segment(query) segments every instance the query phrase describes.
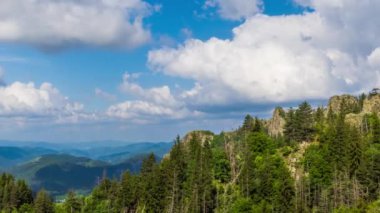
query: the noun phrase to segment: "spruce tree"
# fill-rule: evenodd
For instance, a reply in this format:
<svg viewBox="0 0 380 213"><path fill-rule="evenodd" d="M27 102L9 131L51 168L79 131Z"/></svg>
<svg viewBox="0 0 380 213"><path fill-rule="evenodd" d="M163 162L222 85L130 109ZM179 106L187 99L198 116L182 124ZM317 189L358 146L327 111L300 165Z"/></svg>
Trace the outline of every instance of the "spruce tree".
<svg viewBox="0 0 380 213"><path fill-rule="evenodd" d="M255 121L251 115L247 114L245 117L242 128L240 128L244 131L249 132L253 131L255 123Z"/></svg>
<svg viewBox="0 0 380 213"><path fill-rule="evenodd" d="M296 132L297 132L296 136L296 140L299 141L310 141L312 138L315 130L314 127L313 111L310 105L310 104L305 101L305 102L301 103L295 113L295 120Z"/></svg>
<svg viewBox="0 0 380 213"><path fill-rule="evenodd" d="M201 206L201 212L212 212L214 207L213 192L214 191L212 183L213 179L212 168L212 153L210 145L210 141L206 140L204 143L202 148L201 159L200 183L201 199L200 208Z"/></svg>
<svg viewBox="0 0 380 213"><path fill-rule="evenodd" d="M69 191L67 195L66 199L64 203L64 206L67 213L74 213L81 212L81 205L80 201L77 197L74 191Z"/></svg>
<svg viewBox="0 0 380 213"><path fill-rule="evenodd" d="M17 203L17 207L19 207L23 205L24 204L32 204L33 202L33 197L31 188L30 188L24 180L18 180L17 183L17 192L18 196Z"/></svg>
<svg viewBox="0 0 380 213"><path fill-rule="evenodd" d="M349 173L351 178L355 176L356 176L357 172L359 168L362 163L363 155L362 145L363 141L362 142L361 136L357 128L355 127L350 127L349 143L348 147L349 153L348 152L349 166Z"/></svg>
<svg viewBox="0 0 380 213"><path fill-rule="evenodd" d="M54 213L54 207L53 202L46 190L42 189L37 194L34 206L35 212L36 213Z"/></svg>
<svg viewBox="0 0 380 213"><path fill-rule="evenodd" d="M286 137L287 141L291 141L296 140L296 134L297 128L295 118L295 111L292 109L294 108L290 108L286 116L286 122L284 131L285 139Z"/></svg>
<svg viewBox="0 0 380 213"><path fill-rule="evenodd" d="M251 131L255 132L259 132L263 131L263 125L259 118L257 117L255 117L253 130Z"/></svg>
<svg viewBox="0 0 380 213"><path fill-rule="evenodd" d="M186 171L187 165L185 157L185 151L182 143L178 135L171 150L170 154L170 158L168 164L167 174L168 178L169 194L169 202L168 212L172 213L173 212L179 212L183 209L184 193L184 183L186 179Z"/></svg>
<svg viewBox="0 0 380 213"><path fill-rule="evenodd" d="M132 175L127 171L122 175L119 192L118 195L118 199L119 207L125 211L128 212L134 212L136 209L139 196L138 191L138 181L137 177Z"/></svg>
<svg viewBox="0 0 380 213"><path fill-rule="evenodd" d="M329 145L330 151L330 155L332 156L334 165L336 169L341 171L347 167L348 146L347 147L348 141L348 127L345 122L343 113L340 113L335 127L335 134L332 141L331 140Z"/></svg>
<svg viewBox="0 0 380 213"><path fill-rule="evenodd" d="M372 143L376 144L380 144L380 120L377 114L375 113L373 113L371 117L372 117Z"/></svg>

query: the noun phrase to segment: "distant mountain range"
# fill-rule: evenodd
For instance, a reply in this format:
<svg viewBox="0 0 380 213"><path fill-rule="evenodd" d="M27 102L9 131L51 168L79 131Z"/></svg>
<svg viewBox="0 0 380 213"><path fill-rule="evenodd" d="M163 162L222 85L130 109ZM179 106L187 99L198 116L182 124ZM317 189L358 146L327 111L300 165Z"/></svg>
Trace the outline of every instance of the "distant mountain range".
<svg viewBox="0 0 380 213"><path fill-rule="evenodd" d="M0 147L0 170L4 170L5 169L16 165L27 161L39 156L49 154L59 153L57 152L59 151L38 147L12 147L6 146L8 147Z"/></svg>
<svg viewBox="0 0 380 213"><path fill-rule="evenodd" d="M11 173L17 177L27 180L34 190L44 188L49 191L54 195L59 195L64 194L71 189L85 193L90 191L103 176L111 178L119 178L122 173L127 170L133 173L139 172L143 158L150 153L154 153L158 158L162 158L172 148L172 143L147 143L149 142L130 144L112 145L108 146L103 143L97 143L93 145L87 144L79 144L72 146L59 144L18 142L16 146L8 146L11 144L0 140L0 171L5 171Z"/></svg>

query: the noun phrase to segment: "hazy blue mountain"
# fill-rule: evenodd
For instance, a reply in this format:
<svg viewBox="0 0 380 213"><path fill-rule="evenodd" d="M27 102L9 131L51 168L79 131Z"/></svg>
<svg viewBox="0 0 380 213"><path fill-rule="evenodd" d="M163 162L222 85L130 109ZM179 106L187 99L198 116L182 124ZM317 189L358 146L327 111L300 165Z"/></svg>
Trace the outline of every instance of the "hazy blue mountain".
<svg viewBox="0 0 380 213"><path fill-rule="evenodd" d="M132 144L120 147L102 147L90 149L88 153L92 153L94 159L105 161L111 163L119 163L126 159L128 159L134 156L139 155L153 153L158 157L162 157L169 152L173 144L171 143L139 143L137 144Z"/></svg>
<svg viewBox="0 0 380 213"><path fill-rule="evenodd" d="M38 156L49 154L57 153L57 151L55 150L38 147L0 147L0 170L7 170L5 169L16 165L30 160Z"/></svg>
<svg viewBox="0 0 380 213"><path fill-rule="evenodd" d="M98 142L93 144L87 143L86 144L78 143L76 145L60 144L55 144L40 142L17 142L17 147L5 146L1 147L1 144L16 144L16 142L8 142L0 141L0 166L1 170L9 172L19 178L27 180L32 187L37 190L44 187L54 195L64 194L70 189L86 192L93 188L100 179L105 176L112 178L119 178L123 171L139 172L141 166L142 160L147 154L154 153L158 158L162 158L171 148L173 143L141 143L131 144L119 143L119 147L115 143L108 146L103 142ZM43 148L38 146L45 146Z"/></svg>
<svg viewBox="0 0 380 213"><path fill-rule="evenodd" d="M131 143L116 141L98 141L92 142L70 143L57 144L57 143L38 142L2 141L0 139L0 170L25 162L39 156L47 154L66 154L74 156L92 158L90 159L101 160L111 163L119 163L131 157L142 154L148 154L152 152L159 157L163 157L172 147L172 143L167 143L163 142L155 143L144 142L138 143Z"/></svg>
<svg viewBox="0 0 380 213"><path fill-rule="evenodd" d="M139 171L141 166L142 160L145 156L143 155L136 156L118 164L111 164L104 162L83 157L77 157L65 154L60 154L56 155L47 155L35 158L31 161L13 168L8 171L17 177L27 180L33 189L37 190L43 187L54 195L60 195L65 193L71 189L88 192L96 185L99 180L105 176L111 178L119 178L122 173L123 172L128 170L134 173Z"/></svg>

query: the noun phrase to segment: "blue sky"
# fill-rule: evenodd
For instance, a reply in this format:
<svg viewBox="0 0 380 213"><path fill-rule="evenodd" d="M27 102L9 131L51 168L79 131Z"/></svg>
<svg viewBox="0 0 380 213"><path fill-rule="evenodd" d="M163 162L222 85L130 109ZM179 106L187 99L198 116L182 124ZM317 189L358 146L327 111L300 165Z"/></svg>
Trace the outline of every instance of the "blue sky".
<svg viewBox="0 0 380 213"><path fill-rule="evenodd" d="M357 11L351 2L317 0L313 2L306 0L196 0L192 1L184 0L122 0L117 3L105 0L69 2L58 5L57 1L41 0L24 6L21 1L5 0L0 6L6 10L0 10L0 63L3 85L0 92L1 138L12 140L41 140L57 142L113 139L128 141L167 141L192 129L204 128L219 132L237 127L246 113L266 117L270 116L272 109L277 105L292 106L303 100L309 100L316 104L325 103L329 95L336 93L356 93L367 90L378 83L377 39L371 37L364 42L357 41L355 31L360 30L367 14L359 14L348 17ZM374 23L362 29L369 34L375 32L378 24ZM361 6L371 8L374 15L378 12L372 4L378 4L370 1ZM351 35L346 39L336 42L340 35ZM17 17L16 13L23 13L25 18ZM370 85L360 83L369 79ZM79 13L71 8L80 7ZM335 15L330 15L330 11L337 11ZM331 35L331 30L335 30L337 34ZM52 10L45 12L48 7Z"/></svg>

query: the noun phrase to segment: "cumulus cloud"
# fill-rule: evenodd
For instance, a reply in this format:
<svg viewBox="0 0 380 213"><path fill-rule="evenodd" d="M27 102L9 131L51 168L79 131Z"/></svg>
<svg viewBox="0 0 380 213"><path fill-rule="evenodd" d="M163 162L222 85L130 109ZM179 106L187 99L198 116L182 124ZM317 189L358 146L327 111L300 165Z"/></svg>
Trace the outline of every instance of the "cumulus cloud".
<svg viewBox="0 0 380 213"><path fill-rule="evenodd" d="M323 99L340 92L355 92L368 90L379 83L378 64L380 54L377 49L380 45L380 24L377 20L380 18L380 2L374 1L336 0L332 1L322 0L314 1L303 1L303 5L314 8L314 12L297 15L275 16L257 15L249 18L242 24L234 29L232 39L226 39L212 38L206 41L195 39L189 39L183 44L175 48L163 48L150 51L148 57L148 64L153 70L170 75L192 80L196 83L194 88L183 93L184 102L198 106L209 105L232 105L237 103L249 104L287 102L308 99Z"/></svg>
<svg viewBox="0 0 380 213"><path fill-rule="evenodd" d="M206 0L204 7L207 8L212 8L216 7L218 11L218 13L222 18L232 20L239 20L248 18L260 12L261 12L261 10L262 0Z"/></svg>
<svg viewBox="0 0 380 213"><path fill-rule="evenodd" d="M189 110L179 98L173 95L169 86L165 85L160 87L144 88L133 81L139 77L133 74L125 73L123 76L123 81L120 87L121 91L127 94L134 96L135 99L126 101L110 106L107 111L106 114L111 117L123 119L129 119L133 122L144 122L142 123L160 121L167 119L181 119L191 115L199 115L199 112Z"/></svg>
<svg viewBox="0 0 380 213"><path fill-rule="evenodd" d="M0 3L0 41L26 43L42 47L55 48L78 43L99 46L135 47L145 43L150 40L150 32L143 26L143 18L149 15L155 8L142 0L119 0L117 1L105 0L3 0Z"/></svg>
<svg viewBox="0 0 380 213"><path fill-rule="evenodd" d="M38 87L32 82L29 83L15 82L8 85L4 85L0 86L0 117L11 119L21 119L26 121L30 119L39 119L56 122L57 123L68 123L77 122L82 119L86 119L94 116L84 112L82 104L70 101L67 97L62 95L59 90L49 83L43 83Z"/></svg>

